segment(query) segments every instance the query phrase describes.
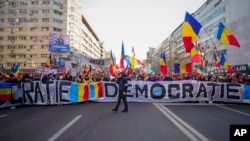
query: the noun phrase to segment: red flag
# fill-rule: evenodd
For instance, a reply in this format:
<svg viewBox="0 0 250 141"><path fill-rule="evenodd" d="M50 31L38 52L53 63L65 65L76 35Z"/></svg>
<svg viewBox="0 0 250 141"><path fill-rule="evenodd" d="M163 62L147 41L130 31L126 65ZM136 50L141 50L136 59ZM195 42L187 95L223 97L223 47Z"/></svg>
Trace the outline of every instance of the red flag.
<svg viewBox="0 0 250 141"><path fill-rule="evenodd" d="M122 42L121 54L120 59L120 68L122 68L123 70L124 66L124 54L125 56L124 47L124 43Z"/></svg>

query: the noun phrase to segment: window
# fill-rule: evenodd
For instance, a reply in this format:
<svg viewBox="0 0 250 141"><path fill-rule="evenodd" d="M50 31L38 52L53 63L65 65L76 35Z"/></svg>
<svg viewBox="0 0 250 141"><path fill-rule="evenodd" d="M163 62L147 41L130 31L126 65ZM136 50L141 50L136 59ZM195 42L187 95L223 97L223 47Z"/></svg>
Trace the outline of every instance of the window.
<svg viewBox="0 0 250 141"><path fill-rule="evenodd" d="M16 58L16 55L9 55L9 58Z"/></svg>
<svg viewBox="0 0 250 141"><path fill-rule="evenodd" d="M41 58L48 58L48 54L41 54Z"/></svg>
<svg viewBox="0 0 250 141"><path fill-rule="evenodd" d="M0 32L3 32L4 30L4 28L0 28Z"/></svg>
<svg viewBox="0 0 250 141"><path fill-rule="evenodd" d="M38 10L32 10L31 13L34 14L38 14Z"/></svg>
<svg viewBox="0 0 250 141"><path fill-rule="evenodd" d="M2 10L0 10L0 15L3 15L4 13L4 11Z"/></svg>
<svg viewBox="0 0 250 141"><path fill-rule="evenodd" d="M12 23L16 22L16 19L14 18L8 18L8 23Z"/></svg>
<svg viewBox="0 0 250 141"><path fill-rule="evenodd" d="M49 38L49 36L41 36L41 39L46 40L50 39Z"/></svg>
<svg viewBox="0 0 250 141"><path fill-rule="evenodd" d="M41 45L42 50L43 49L47 48L47 45ZM1 49L1 48L0 47L0 49Z"/></svg>
<svg viewBox="0 0 250 141"><path fill-rule="evenodd" d="M34 18L30 19L30 22L38 22L38 19L37 18Z"/></svg>
<svg viewBox="0 0 250 141"><path fill-rule="evenodd" d="M53 30L57 32L62 32L62 29L56 28L54 26Z"/></svg>
<svg viewBox="0 0 250 141"><path fill-rule="evenodd" d="M42 10L43 14L47 14L51 11L49 9L46 9Z"/></svg>
<svg viewBox="0 0 250 141"><path fill-rule="evenodd" d="M3 50L4 48L3 44L1 47L0 45L0 49Z"/></svg>
<svg viewBox="0 0 250 141"><path fill-rule="evenodd" d="M30 31L37 31L38 28L36 27L32 27L31 26Z"/></svg>
<svg viewBox="0 0 250 141"><path fill-rule="evenodd" d="M15 40L17 39L16 36L8 36L8 40L12 40L10 41Z"/></svg>
<svg viewBox="0 0 250 141"><path fill-rule="evenodd" d="M37 36L31 36L30 39L33 40L37 40Z"/></svg>
<svg viewBox="0 0 250 141"><path fill-rule="evenodd" d="M21 14L27 14L27 10L26 9L22 9L18 12Z"/></svg>
<svg viewBox="0 0 250 141"><path fill-rule="evenodd" d="M19 22L22 23L26 23L27 22L27 18L19 18Z"/></svg>
<svg viewBox="0 0 250 141"><path fill-rule="evenodd" d="M23 28L24 27L19 27L18 26L17 31L24 31Z"/></svg>
<svg viewBox="0 0 250 141"><path fill-rule="evenodd" d="M12 49L12 45L8 45L7 48L8 49Z"/></svg>
<svg viewBox="0 0 250 141"><path fill-rule="evenodd" d="M60 7L62 6L62 3L55 1L54 0L54 5Z"/></svg>
<svg viewBox="0 0 250 141"><path fill-rule="evenodd" d="M31 4L34 5L38 5L38 1L31 1Z"/></svg>
<svg viewBox="0 0 250 141"><path fill-rule="evenodd" d="M49 27L42 27L42 31L49 31Z"/></svg>
<svg viewBox="0 0 250 141"><path fill-rule="evenodd" d="M222 13L224 12L224 7L223 7L219 9L213 13L208 17L201 22L202 26L203 25L207 23L218 16Z"/></svg>
<svg viewBox="0 0 250 141"><path fill-rule="evenodd" d="M54 10L54 13L58 15L63 15L63 12L60 12L56 10Z"/></svg>
<svg viewBox="0 0 250 141"><path fill-rule="evenodd" d="M23 1L19 2L19 5L22 6L26 6L27 4L27 2L21 2Z"/></svg>
<svg viewBox="0 0 250 141"><path fill-rule="evenodd" d="M42 18L42 22L49 22L49 18Z"/></svg>
<svg viewBox="0 0 250 141"><path fill-rule="evenodd" d="M21 40L26 40L26 36L20 35L22 36L18 36L18 39Z"/></svg>
<svg viewBox="0 0 250 141"><path fill-rule="evenodd" d="M37 27L32 27L31 26L30 31L37 31Z"/></svg>
<svg viewBox="0 0 250 141"><path fill-rule="evenodd" d="M4 23L4 19L0 19L0 23Z"/></svg>
<svg viewBox="0 0 250 141"><path fill-rule="evenodd" d="M62 24L62 20L61 20L54 18L53 21L55 23Z"/></svg>
<svg viewBox="0 0 250 141"><path fill-rule="evenodd" d="M24 45L18 45L18 49L25 49L27 47Z"/></svg>
<svg viewBox="0 0 250 141"><path fill-rule="evenodd" d="M43 1L44 6L45 5L49 5L51 3L48 1Z"/></svg>
<svg viewBox="0 0 250 141"><path fill-rule="evenodd" d="M4 40L4 37L2 36L0 36L0 40Z"/></svg>
<svg viewBox="0 0 250 141"><path fill-rule="evenodd" d="M18 57L21 58L26 58L26 55L24 54L19 54Z"/></svg>

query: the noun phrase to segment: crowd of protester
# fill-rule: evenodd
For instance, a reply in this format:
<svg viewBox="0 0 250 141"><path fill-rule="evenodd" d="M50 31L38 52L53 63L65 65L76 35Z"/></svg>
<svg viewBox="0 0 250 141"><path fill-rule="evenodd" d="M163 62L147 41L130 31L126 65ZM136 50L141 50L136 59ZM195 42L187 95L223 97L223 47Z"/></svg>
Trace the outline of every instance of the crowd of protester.
<svg viewBox="0 0 250 141"><path fill-rule="evenodd" d="M212 74L214 75L207 75L185 74L169 74L165 75L159 74L136 74L135 73L127 75L127 79L131 81L153 81L151 82L158 81L173 81L190 80L205 81L218 82L237 83L250 85L250 76L238 73L230 74L218 75ZM1 73L0 76L0 82L11 83L27 82L34 81L40 81L44 82L56 80L66 80L79 83L88 83L102 81L116 81L118 76L101 75L93 74L95 75L83 74L77 73L76 76L72 76L70 73L62 74L54 74L48 73L50 74L29 73L21 74L18 78L13 74Z"/></svg>

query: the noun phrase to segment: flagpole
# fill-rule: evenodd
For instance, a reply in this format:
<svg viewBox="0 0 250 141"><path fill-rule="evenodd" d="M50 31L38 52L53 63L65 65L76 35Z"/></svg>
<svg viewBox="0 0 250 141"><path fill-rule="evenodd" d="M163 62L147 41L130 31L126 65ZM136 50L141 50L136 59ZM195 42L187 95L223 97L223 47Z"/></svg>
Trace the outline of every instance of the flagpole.
<svg viewBox="0 0 250 141"><path fill-rule="evenodd" d="M214 46L213 50L214 48L214 54L215 52L220 59L220 57L219 52L217 48L216 49L216 44L215 43L212 39L210 35L206 29L207 28L202 27L205 32L208 36L210 40ZM214 57L213 57L212 61L216 61Z"/></svg>
<svg viewBox="0 0 250 141"><path fill-rule="evenodd" d="M214 50L215 50L218 56L219 56L218 50L217 50L215 42L214 42L206 29L206 28L203 27L203 28L205 32L208 36L210 40L214 46Z"/></svg>

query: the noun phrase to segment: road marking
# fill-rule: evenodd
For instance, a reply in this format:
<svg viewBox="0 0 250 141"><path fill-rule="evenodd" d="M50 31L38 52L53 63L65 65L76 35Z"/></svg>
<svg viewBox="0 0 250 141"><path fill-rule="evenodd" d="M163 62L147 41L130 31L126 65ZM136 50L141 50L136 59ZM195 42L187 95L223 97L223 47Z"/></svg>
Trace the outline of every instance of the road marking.
<svg viewBox="0 0 250 141"><path fill-rule="evenodd" d="M201 141L199 140L205 141L209 141L209 139L208 139L200 133L185 122L182 120L176 115L169 110L165 107L163 105L154 103L154 104L166 117L182 131L190 140L195 141Z"/></svg>
<svg viewBox="0 0 250 141"><path fill-rule="evenodd" d="M248 116L250 116L250 114L245 113L237 110L226 107L220 105L216 105L219 107L232 111L242 114Z"/></svg>
<svg viewBox="0 0 250 141"><path fill-rule="evenodd" d="M81 115L79 115L76 117L66 125L62 128L60 130L47 140L48 141L54 141L61 135L69 128L78 120L83 116Z"/></svg>
<svg viewBox="0 0 250 141"><path fill-rule="evenodd" d="M4 115L0 115L0 118L6 117L7 115L5 113Z"/></svg>
<svg viewBox="0 0 250 141"><path fill-rule="evenodd" d="M162 105L178 105L176 106L183 105L197 106L195 105L200 106L205 106L203 105L208 106L219 105L217 104L202 103L162 103ZM220 105L221 105L221 104L220 103Z"/></svg>

